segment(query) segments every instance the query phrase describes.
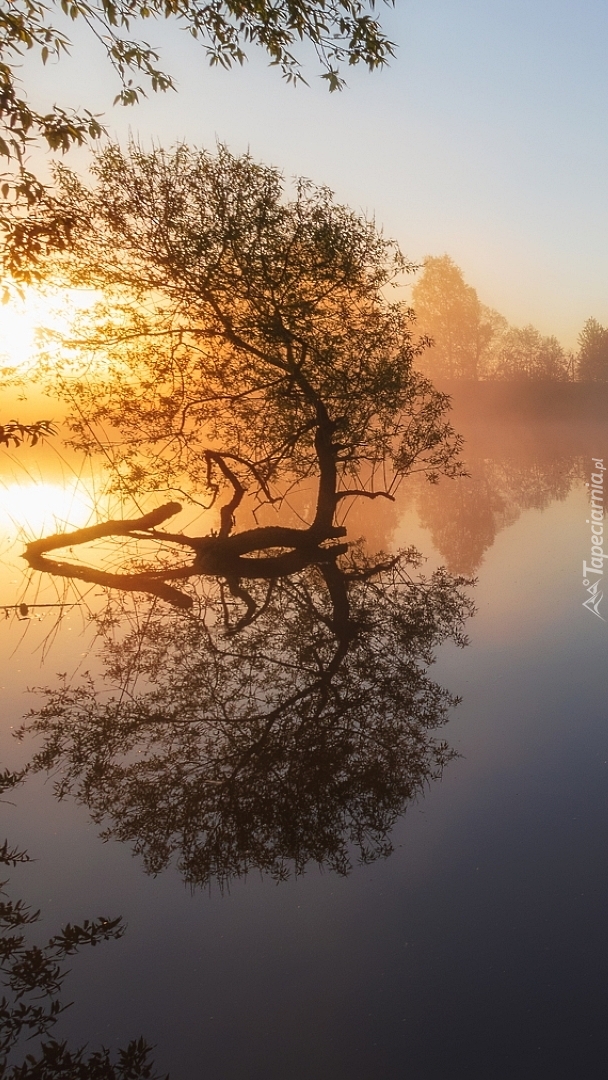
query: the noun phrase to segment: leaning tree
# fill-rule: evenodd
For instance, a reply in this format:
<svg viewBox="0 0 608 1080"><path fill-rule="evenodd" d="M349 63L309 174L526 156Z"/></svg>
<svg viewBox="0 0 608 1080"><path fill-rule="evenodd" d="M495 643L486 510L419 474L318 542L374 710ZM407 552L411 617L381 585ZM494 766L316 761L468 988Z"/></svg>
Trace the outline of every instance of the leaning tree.
<svg viewBox="0 0 608 1080"><path fill-rule="evenodd" d="M446 419L450 400L415 370L416 344L411 310L390 298L390 289L412 267L371 221L338 204L330 191L300 179L288 188L278 171L220 148L215 155L181 146L171 153L112 147L98 158L94 188L63 169L58 173L58 195L73 224L70 251L48 261L48 279L73 287L98 289L104 298L50 360L50 381L71 407L72 443L87 452L97 450L112 464L119 489L135 497L163 491L171 500L152 512L37 541L27 549L30 565L59 574L72 574L67 563L48 558L50 551L103 537L148 538L176 555L156 565L140 565L136 588L187 604L176 583L194 574L222 576L236 596L248 578L293 572L346 536L340 510L351 499L391 499L403 475L421 470L433 483L440 473L458 474L460 441ZM178 511L184 498L216 509L216 519L204 537L157 528ZM84 580L97 581L95 569L82 569ZM118 571L113 584L129 587ZM299 520L290 510L299 498Z"/></svg>

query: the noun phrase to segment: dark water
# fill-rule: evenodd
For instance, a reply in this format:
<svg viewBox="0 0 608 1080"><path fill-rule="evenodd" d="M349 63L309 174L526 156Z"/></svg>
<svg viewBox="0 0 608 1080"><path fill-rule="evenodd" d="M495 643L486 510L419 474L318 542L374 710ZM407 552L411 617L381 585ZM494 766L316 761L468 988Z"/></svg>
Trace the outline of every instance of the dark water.
<svg viewBox="0 0 608 1080"><path fill-rule="evenodd" d="M608 706L607 623L583 607L582 561L589 556L588 493L592 456L608 459L608 424L528 421L466 425L470 477L427 490L413 482L403 489L395 506L365 508L352 518L354 533L367 533L376 546L414 544L436 565L479 578L474 591L477 614L467 627L471 643L464 651L448 644L439 648L432 678L463 699L440 734L459 755L409 805L390 830L393 853L363 866L356 859L348 876L310 862L304 874L279 882L254 870L223 885L190 889L173 861L155 877L144 872L143 858L129 842L103 841L86 805L54 798L53 779L39 772L3 798L4 833L37 860L11 872L11 890L42 909L46 934L70 920L121 913L129 925L124 938L73 957L65 996L74 1002L57 1031L77 1043L117 1047L142 1034L154 1045L157 1068L180 1080L309 1080L394 1080L504 1080L545 1077L605 1077L608 1067L605 1032L608 1000ZM49 630L49 618L33 626L15 652L20 625L9 619L2 624L5 667L2 751L12 769L31 758L35 737L16 743L10 734L34 700L23 696L26 686L51 683L55 673L93 664L79 608L66 618L41 670L40 644ZM6 590L19 575L7 561Z"/></svg>

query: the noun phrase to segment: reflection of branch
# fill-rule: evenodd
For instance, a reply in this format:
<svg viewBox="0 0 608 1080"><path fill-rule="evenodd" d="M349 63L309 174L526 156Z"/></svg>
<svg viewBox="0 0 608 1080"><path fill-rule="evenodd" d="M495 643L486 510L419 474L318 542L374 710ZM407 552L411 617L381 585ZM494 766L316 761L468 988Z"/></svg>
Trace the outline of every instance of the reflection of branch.
<svg viewBox="0 0 608 1080"><path fill-rule="evenodd" d="M350 601L344 573L338 567L335 561L327 563L320 568L321 573L327 587L332 604L333 612L331 627L338 643L338 647L331 662L328 666L325 678L331 679L339 667L348 650L349 644L357 634L356 624L351 620L350 609Z"/></svg>
<svg viewBox="0 0 608 1080"><path fill-rule="evenodd" d="M343 572L344 579L348 582L365 582L382 573L385 573L395 568L401 560L401 555L397 555L385 561L374 564L366 568L361 568ZM417 556L418 553L411 549L409 550Z"/></svg>
<svg viewBox="0 0 608 1080"><path fill-rule="evenodd" d="M247 590L243 587L238 579L231 576L226 579L229 590L232 596L241 600L245 605L247 613L243 616L232 629L227 624L227 630L231 633L235 633L252 623L256 615L257 606L253 598Z"/></svg>
<svg viewBox="0 0 608 1080"><path fill-rule="evenodd" d="M31 568L59 576L126 591L146 593L165 600L174 606L184 609L192 607L192 598L188 596L148 573L118 574L70 563L46 559L43 555L27 552L25 556ZM193 574L192 566L167 571L164 576L188 578Z"/></svg>

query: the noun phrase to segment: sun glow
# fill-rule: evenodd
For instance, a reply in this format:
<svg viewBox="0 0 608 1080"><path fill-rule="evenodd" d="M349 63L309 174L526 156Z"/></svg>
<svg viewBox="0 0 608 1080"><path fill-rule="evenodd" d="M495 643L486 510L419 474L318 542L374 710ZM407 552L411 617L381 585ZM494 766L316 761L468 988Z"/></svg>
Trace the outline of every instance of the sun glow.
<svg viewBox="0 0 608 1080"><path fill-rule="evenodd" d="M85 290L59 290L43 293L30 289L20 298L16 297L0 308L0 368L24 372L35 364L38 350L44 330L62 334L67 334L77 314L90 308L99 301L99 293Z"/></svg>
<svg viewBox="0 0 608 1080"><path fill-rule="evenodd" d="M11 538L32 539L69 528L80 528L90 523L95 507L94 497L82 482L74 481L65 485L41 481L31 481L20 483L10 483L0 489L0 532Z"/></svg>

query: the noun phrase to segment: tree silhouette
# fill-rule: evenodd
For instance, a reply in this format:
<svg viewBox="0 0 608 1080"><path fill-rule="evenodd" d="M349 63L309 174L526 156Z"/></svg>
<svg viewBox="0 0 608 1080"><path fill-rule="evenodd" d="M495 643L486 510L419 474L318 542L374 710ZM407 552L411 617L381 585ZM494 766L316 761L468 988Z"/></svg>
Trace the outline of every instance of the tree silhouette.
<svg viewBox="0 0 608 1080"><path fill-rule="evenodd" d="M532 325L522 328L512 327L502 336L499 347L494 357L492 373L494 378L501 380L526 382L536 380L565 381L569 376L569 361L564 350L555 337L543 337Z"/></svg>
<svg viewBox="0 0 608 1080"><path fill-rule="evenodd" d="M532 326L521 328L511 327L500 313L481 304L475 289L467 285L462 272L448 255L425 258L423 273L412 289L412 298L419 329L431 339L431 347L422 357L420 366L431 378L452 379L518 381L544 380L561 381L571 378L572 357L567 355L555 337L544 337Z"/></svg>
<svg viewBox="0 0 608 1080"><path fill-rule="evenodd" d="M110 298L82 326L69 358L65 341L52 364L52 386L72 404L73 443L86 451L98 449L113 462L120 488L138 496L159 490L193 499L205 498L217 510L217 528L202 538L158 531L157 526L181 509L175 500L142 516L39 541L26 552L31 566L62 575L62 566L47 557L50 551L110 536L152 539L164 548L192 554L189 564L169 559L124 584L187 605L175 584L195 573L221 575L235 588L247 576L277 577L324 558L323 546L346 536L337 518L345 500L391 498L402 477L418 469L433 482L439 474L458 475L460 441L445 418L450 400L412 368L417 349L412 336L410 311L386 299L387 286L409 267L394 244L382 238L372 223L336 204L330 192L300 180L290 201L279 173L221 148L216 156L179 147L173 154L122 153L114 146L97 162L98 187L90 192L70 173L62 173L61 196L75 223L71 253L48 268L66 282L103 288ZM296 485L317 486L303 523L262 524L235 532L238 514L276 523Z"/></svg>
<svg viewBox="0 0 608 1080"><path fill-rule="evenodd" d="M365 860L390 850L389 830L409 800L439 773L450 752L432 733L445 721L453 699L427 677L436 646L448 638L463 645L463 623L471 608L461 581L441 572L427 581L414 575L416 553L373 558L350 541L340 513L347 500L392 499L402 477L417 471L430 480L460 474L459 441L446 419L449 400L412 368L416 351L408 309L387 300L387 288L409 265L372 223L336 204L330 192L298 180L289 200L278 172L220 148L216 156L188 151L123 154L114 146L97 161L97 188L88 191L71 173L61 173L61 197L74 222L72 248L47 268L64 282L103 288L107 298L52 364L53 385L73 403L70 422L75 445L110 458L119 489L137 498L161 491L212 507L205 535L162 527L183 508L175 499L151 510L32 541L24 554L31 568L71 582L85 582L112 590L102 636L119 626L127 596L134 599L138 616L132 631L104 649L107 675L119 690L109 698L92 682L62 686L31 719L30 728L44 737L33 767L60 770L59 795L72 791L113 836L132 843L155 873L176 853L187 882L225 881L254 867L281 877L316 860L345 873L353 849Z"/></svg>

